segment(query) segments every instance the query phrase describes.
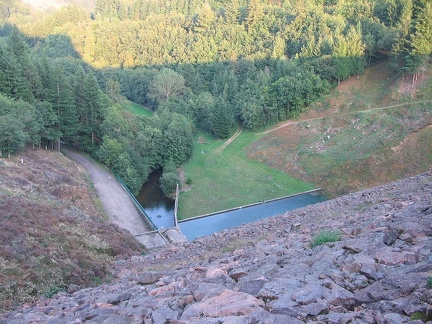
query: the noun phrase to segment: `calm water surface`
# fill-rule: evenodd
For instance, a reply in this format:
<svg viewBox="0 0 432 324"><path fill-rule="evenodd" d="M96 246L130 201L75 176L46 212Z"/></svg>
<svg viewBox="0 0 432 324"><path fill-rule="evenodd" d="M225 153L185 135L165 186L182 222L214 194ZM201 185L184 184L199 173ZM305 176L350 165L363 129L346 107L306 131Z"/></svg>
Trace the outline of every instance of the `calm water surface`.
<svg viewBox="0 0 432 324"><path fill-rule="evenodd" d="M160 183L159 179L162 174L162 170L156 170L150 174L148 179L141 189L138 196L136 197L148 216L149 216L155 225L160 229L174 227L174 207L175 201L164 196L160 187Z"/></svg>
<svg viewBox="0 0 432 324"><path fill-rule="evenodd" d="M200 236L208 235L219 231L237 226L246 223L285 213L285 212L327 200L327 197L319 191L302 194L264 203L257 205L215 214L195 219L178 221L181 230L188 240L192 240Z"/></svg>
<svg viewBox="0 0 432 324"><path fill-rule="evenodd" d="M179 221L180 228L184 235L190 240L226 229L269 217L282 214L287 211L292 210L327 200L327 197L318 191L288 197L251 206L219 213L215 213L211 215L203 217ZM150 175L148 180L143 186L138 196L136 197L147 214L159 229L174 227L174 200L168 198L164 196L159 186L160 184L159 179L162 174L162 170L157 170Z"/></svg>

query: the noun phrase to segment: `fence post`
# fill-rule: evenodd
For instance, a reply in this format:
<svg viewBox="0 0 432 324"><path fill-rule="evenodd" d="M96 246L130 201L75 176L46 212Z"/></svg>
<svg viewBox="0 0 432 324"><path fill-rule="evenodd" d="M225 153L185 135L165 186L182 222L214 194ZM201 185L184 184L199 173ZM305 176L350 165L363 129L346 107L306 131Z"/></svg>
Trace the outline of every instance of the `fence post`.
<svg viewBox="0 0 432 324"><path fill-rule="evenodd" d="M178 209L179 191L179 186L177 182L176 189L175 199L174 216L174 223L175 227L178 227L178 217L177 213Z"/></svg>

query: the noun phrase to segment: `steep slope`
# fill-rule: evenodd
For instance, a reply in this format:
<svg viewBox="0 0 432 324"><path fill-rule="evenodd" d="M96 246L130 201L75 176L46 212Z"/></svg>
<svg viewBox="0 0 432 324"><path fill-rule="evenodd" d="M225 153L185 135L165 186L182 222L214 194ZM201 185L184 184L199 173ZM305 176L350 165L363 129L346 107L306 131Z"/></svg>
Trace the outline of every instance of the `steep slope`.
<svg viewBox="0 0 432 324"><path fill-rule="evenodd" d="M73 322L110 323L296 323L309 322L332 323L406 323L412 320L416 323L432 319L432 171L420 175L342 197L254 223L248 224L187 243L161 248L145 256L137 256L116 262L113 268L116 278L112 283L71 293L63 292L8 314L0 315L0 323L69 323ZM331 229L341 233L340 241L311 247L311 241L315 235Z"/></svg>
<svg viewBox="0 0 432 324"><path fill-rule="evenodd" d="M109 276L108 264L116 259L142 253L145 249L125 231L110 223L98 207L98 202L95 192L91 190L84 170L59 153L42 150L34 151L28 150L10 159L0 159L0 311L13 308L20 304L33 301L40 295L49 295L65 289L73 289L99 284Z"/></svg>
<svg viewBox="0 0 432 324"><path fill-rule="evenodd" d="M327 97L312 105L308 111L296 120L284 122L265 132L261 138L247 148L248 156L322 188L336 196L372 187L429 170L432 165L432 92L432 70L425 71L420 80L413 85L410 78L402 79L401 75L392 70L388 61L366 69L365 74L345 80Z"/></svg>

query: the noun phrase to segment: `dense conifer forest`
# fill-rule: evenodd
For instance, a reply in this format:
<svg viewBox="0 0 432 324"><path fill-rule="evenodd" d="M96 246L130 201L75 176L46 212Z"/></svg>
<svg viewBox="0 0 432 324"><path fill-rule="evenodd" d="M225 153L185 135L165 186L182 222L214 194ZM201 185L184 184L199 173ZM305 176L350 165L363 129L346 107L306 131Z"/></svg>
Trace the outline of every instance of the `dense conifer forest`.
<svg viewBox="0 0 432 324"><path fill-rule="evenodd" d="M391 60L394 69L412 76L413 83L428 64L432 53L432 4L430 0L217 0L97 0L93 2L68 0L62 7L40 9L31 6L32 1L5 0L0 4L0 152L3 157L19 152L27 145L58 149L61 143L71 144L95 156L122 177L135 193L153 169L163 167L167 191L176 182L175 168L191 156L194 132L199 129L225 139L233 133L238 123L246 129L256 130L296 116L342 80L361 73L365 67L381 60ZM151 117L136 116L125 109L128 99L155 112Z"/></svg>

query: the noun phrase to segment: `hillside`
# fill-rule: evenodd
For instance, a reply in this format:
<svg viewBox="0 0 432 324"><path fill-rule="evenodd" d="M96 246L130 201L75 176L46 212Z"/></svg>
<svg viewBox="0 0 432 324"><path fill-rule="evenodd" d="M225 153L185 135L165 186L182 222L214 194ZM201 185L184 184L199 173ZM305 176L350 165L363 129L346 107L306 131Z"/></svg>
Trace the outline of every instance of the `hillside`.
<svg viewBox="0 0 432 324"><path fill-rule="evenodd" d="M54 293L65 289L74 290L99 284L109 277L108 265L119 258L140 254L145 249L130 234L116 226L108 223L107 219L101 211L101 207L83 169L59 153L42 150L28 150L9 159L0 159L0 311L13 308L23 303L34 301L41 295L50 296Z"/></svg>
<svg viewBox="0 0 432 324"><path fill-rule="evenodd" d="M129 234L112 225L108 224L95 193L82 169L59 153L42 150L28 150L9 159L0 159L0 225L2 229L0 253L0 311L12 310L23 303L35 301L40 296L50 296L59 291L74 291L79 288L98 285L111 276L109 266L113 261L142 253L144 249ZM283 161L284 171L316 183L334 193L351 192L431 169L431 138L430 74L426 74L414 87L407 83L399 83L397 76L391 76L386 66L381 65L366 71L366 75L343 82L336 90L336 96L331 96L318 103L298 120L276 126L248 149L249 154L262 143L268 147L266 163L273 159L271 166L279 168ZM244 239L233 236L219 242L220 234L208 239L212 242L203 244L201 254L229 252L245 244L254 246L266 235ZM361 199L356 206L344 205L350 196L341 198L344 203L332 212L338 215L353 213L352 222L357 223L356 217L363 217L361 211L370 205L370 201ZM336 167L329 168L324 157L339 157L342 162L344 153L359 159L346 165L355 166L348 170ZM169 248L159 253L179 252L173 263L190 261L189 256L182 253L190 248L182 246ZM312 223L303 226L308 238L302 237L304 251L311 235L316 232ZM383 135L377 142L390 144L374 147L366 146L376 134ZM305 217L320 216L299 211L296 217L296 223L306 222ZM323 216L327 215L323 210L335 208L339 203L333 202L319 207ZM418 198L427 204L428 196L420 191ZM251 233L260 232L254 225L248 225ZM312 146L314 154L304 152L308 145ZM307 169L305 157L310 157L312 162ZM326 227L335 228L341 224L328 223ZM199 243L191 243L190 247L196 250ZM160 264L143 271L164 267ZM356 97L356 104L346 105ZM281 228L287 228L292 225L280 224ZM395 132L387 133L392 127L396 128ZM376 106L389 108L373 110ZM156 254L152 254L155 259L160 259ZM374 88L369 84L380 84ZM390 198L382 198L383 203ZM168 262L164 269L170 268ZM385 208L379 205L378 210Z"/></svg>
<svg viewBox="0 0 432 324"><path fill-rule="evenodd" d="M0 315L0 323L178 323L302 323L307 322L330 323L420 323L432 320L432 261L431 257L432 241L432 172L342 197L254 223L228 230L190 242L158 249L147 255L117 261L112 268L115 277L111 283L70 293L62 292L49 299L41 299L34 305L29 304L13 312ZM311 241L328 229L339 232L341 240L312 246Z"/></svg>
<svg viewBox="0 0 432 324"><path fill-rule="evenodd" d="M388 61L366 69L365 74L345 80L330 94L313 105L297 119L281 123L262 133L262 137L247 148L247 153L250 158L263 162L272 167L322 188L336 196L372 187L429 170L432 166L432 91L432 73L430 69L424 72L419 80L413 84L411 77L404 78L392 70Z"/></svg>

